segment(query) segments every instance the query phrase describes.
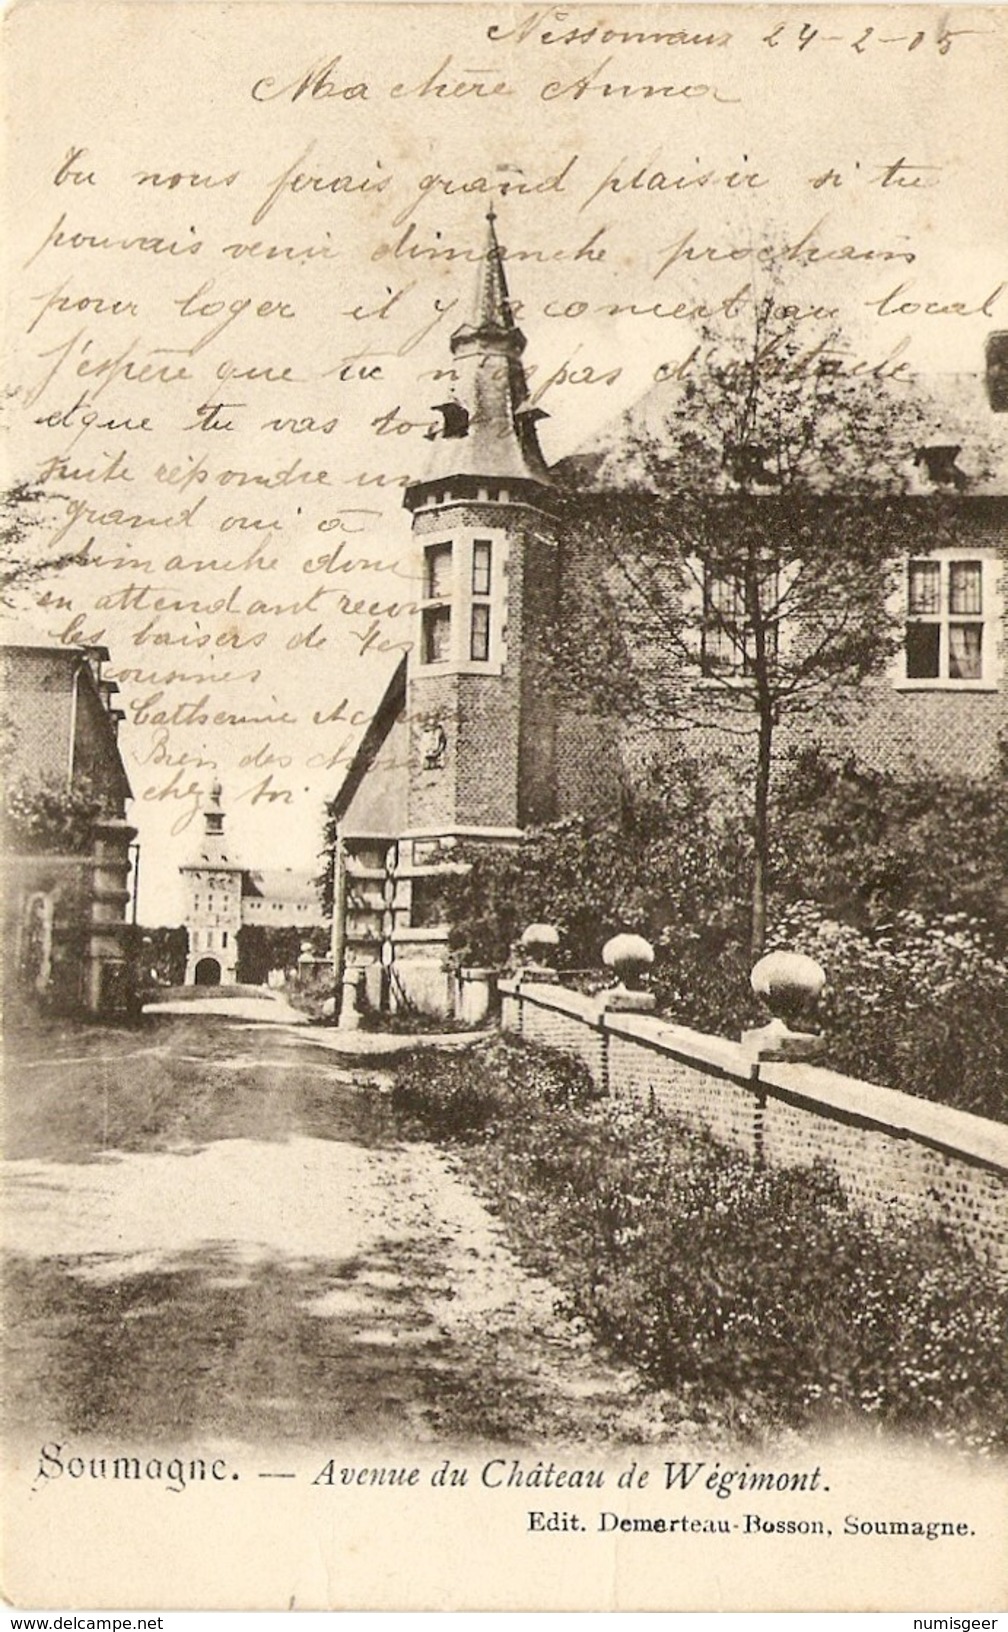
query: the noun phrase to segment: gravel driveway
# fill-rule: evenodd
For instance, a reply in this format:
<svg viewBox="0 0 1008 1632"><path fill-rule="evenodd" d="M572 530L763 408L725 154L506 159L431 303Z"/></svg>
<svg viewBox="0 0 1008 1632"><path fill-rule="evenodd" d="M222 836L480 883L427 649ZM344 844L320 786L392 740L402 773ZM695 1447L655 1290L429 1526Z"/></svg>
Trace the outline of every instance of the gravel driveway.
<svg viewBox="0 0 1008 1632"><path fill-rule="evenodd" d="M610 1365L557 1309L556 1289L518 1265L495 1220L448 1155L429 1144L403 1143L392 1127L385 1100L388 1068L342 1063L300 1030L236 1023L190 1012L150 1019L140 1033L85 1031L22 1041L8 1087L5 1239L8 1307L8 1407L14 1432L211 1436L249 1441L347 1439L640 1442L668 1432L661 1401L642 1388L635 1373Z"/></svg>

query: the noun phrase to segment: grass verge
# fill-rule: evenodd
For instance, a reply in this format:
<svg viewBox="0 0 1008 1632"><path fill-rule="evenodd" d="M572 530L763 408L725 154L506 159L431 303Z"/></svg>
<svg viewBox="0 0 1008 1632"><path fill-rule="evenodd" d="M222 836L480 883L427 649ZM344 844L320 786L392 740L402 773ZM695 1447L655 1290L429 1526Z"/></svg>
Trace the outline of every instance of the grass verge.
<svg viewBox="0 0 1008 1632"><path fill-rule="evenodd" d="M882 1228L853 1206L826 1165L768 1169L657 1112L601 1096L579 1061L513 1040L496 1038L454 1055L422 1049L399 1067L391 1103L403 1132L455 1145L527 1262L562 1288L568 1312L583 1319L614 1354L633 1362L660 1387L676 1391L690 1417L754 1435L782 1429L882 1423L983 1452L1008 1444L1008 1286L960 1240L937 1226L892 1216Z"/></svg>

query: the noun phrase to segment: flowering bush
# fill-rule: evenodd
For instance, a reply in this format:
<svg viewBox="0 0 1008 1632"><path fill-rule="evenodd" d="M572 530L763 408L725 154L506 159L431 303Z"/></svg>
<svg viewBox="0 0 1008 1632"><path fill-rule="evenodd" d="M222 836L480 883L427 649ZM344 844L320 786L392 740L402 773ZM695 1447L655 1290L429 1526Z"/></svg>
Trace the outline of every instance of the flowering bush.
<svg viewBox="0 0 1008 1632"><path fill-rule="evenodd" d="M513 1128L545 1109L576 1105L598 1096L587 1067L554 1050L540 1049L529 1055L514 1053L504 1040L457 1053L422 1048L407 1067L401 1069L392 1088L391 1107L406 1128L439 1138L471 1139L485 1134L505 1115ZM488 1061L490 1070L480 1069Z"/></svg>
<svg viewBox="0 0 1008 1632"><path fill-rule="evenodd" d="M848 1073L1001 1120L1008 1118L1008 963L981 922L958 913L930 923L918 912L902 911L870 933L826 918L815 904L801 901L783 910L772 931L773 944L809 953L824 965L829 981L821 1015L828 1039L827 1063Z"/></svg>
<svg viewBox="0 0 1008 1632"><path fill-rule="evenodd" d="M399 1072L393 1104L414 1130L463 1139L473 1170L533 1265L562 1285L571 1313L585 1320L605 1342L682 1401L686 1415L745 1431L870 1418L986 1449L1008 1439L1008 1362L1002 1338L1008 1314L1008 1288L959 1241L924 1221L909 1225L897 1215L878 1228L853 1207L825 1166L769 1170L660 1114L599 1097L581 1063L513 1041L496 1040L453 1055L423 1051Z"/></svg>
<svg viewBox="0 0 1008 1632"><path fill-rule="evenodd" d="M823 964L832 990L824 1012L828 1065L889 1086L996 1118L1005 1118L1008 1062L1008 890L998 858L1008 853L1008 756L990 775L970 781L920 775L899 778L807 748L794 755L775 797L769 946L809 952ZM732 1036L765 1017L751 992L748 941L748 835L730 789L714 798L696 765L683 755L650 771L627 796L619 823L570 818L527 832L514 849L473 850L471 871L450 881L446 908L460 958L500 967L526 924L543 920L561 926L560 969L582 971L599 967L601 944L620 929L641 932L656 945L651 981L662 1011L701 1030Z"/></svg>

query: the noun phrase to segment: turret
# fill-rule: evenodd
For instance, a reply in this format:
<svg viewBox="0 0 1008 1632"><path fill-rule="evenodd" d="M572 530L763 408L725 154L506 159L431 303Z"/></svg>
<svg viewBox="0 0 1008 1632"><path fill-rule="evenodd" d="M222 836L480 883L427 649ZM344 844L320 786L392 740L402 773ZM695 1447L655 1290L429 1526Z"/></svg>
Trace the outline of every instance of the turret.
<svg viewBox="0 0 1008 1632"><path fill-rule="evenodd" d="M403 502L413 511L444 496L446 481L453 495L502 498L520 497L531 503L544 503L553 485L539 446L537 425L546 412L531 403L522 358L527 340L514 319L492 208L487 215L487 245L481 265L471 318L451 335L453 392L448 400L432 405L442 416L443 423L432 437L433 448L423 478L407 487Z"/></svg>
<svg viewBox="0 0 1008 1632"><path fill-rule="evenodd" d="M547 660L556 599L555 491L538 442L538 423L544 413L530 402L523 360L526 341L514 317L492 209L471 315L450 337L452 394L435 406L441 417L423 476L406 489L403 502L412 513L420 591L418 621L408 680L410 759L408 822L411 833L440 836L515 833L529 822L548 819L555 809L553 719Z"/></svg>

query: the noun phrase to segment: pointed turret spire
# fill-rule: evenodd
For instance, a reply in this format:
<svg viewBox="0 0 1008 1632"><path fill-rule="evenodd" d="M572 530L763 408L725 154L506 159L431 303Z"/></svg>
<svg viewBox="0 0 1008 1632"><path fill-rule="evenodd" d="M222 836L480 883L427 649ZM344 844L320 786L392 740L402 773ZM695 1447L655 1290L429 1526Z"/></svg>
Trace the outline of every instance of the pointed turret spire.
<svg viewBox="0 0 1008 1632"><path fill-rule="evenodd" d="M552 485L538 442L537 423L546 411L531 407L522 357L527 340L516 322L505 271L506 254L497 238L495 212L491 206L487 214L486 249L481 259L471 320L452 333L450 343L455 381L452 400L436 405L445 422L433 437L434 447L430 468L421 481L410 485L403 500L412 509L446 479L517 484L533 481L539 489Z"/></svg>
<svg viewBox="0 0 1008 1632"><path fill-rule="evenodd" d="M517 327L511 305L502 255L495 228L496 215L491 205L486 217L488 227L486 248L478 281L471 328L459 330L458 334L501 335L514 336L520 343L521 350L526 342Z"/></svg>
<svg viewBox="0 0 1008 1632"><path fill-rule="evenodd" d="M476 349L486 355L498 355L514 359L519 371L521 387L527 391L519 360L526 344L525 337L515 321L504 266L504 257L495 229L496 216L492 208L487 213L487 236L485 252L481 260L471 321L462 325L452 336L450 343L453 357L463 356Z"/></svg>

